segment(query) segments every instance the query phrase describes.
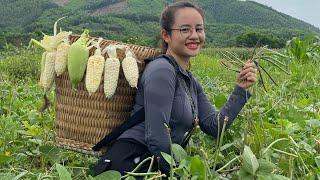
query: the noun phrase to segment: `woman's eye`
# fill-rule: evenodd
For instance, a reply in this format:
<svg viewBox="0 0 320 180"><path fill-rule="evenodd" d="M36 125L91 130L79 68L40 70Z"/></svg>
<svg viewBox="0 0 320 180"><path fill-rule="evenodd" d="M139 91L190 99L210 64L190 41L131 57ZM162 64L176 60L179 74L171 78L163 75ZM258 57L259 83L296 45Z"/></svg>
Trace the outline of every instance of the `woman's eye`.
<svg viewBox="0 0 320 180"><path fill-rule="evenodd" d="M186 28L182 28L179 30L183 33L189 33L190 32L190 28L184 27Z"/></svg>
<svg viewBox="0 0 320 180"><path fill-rule="evenodd" d="M204 30L204 28L200 27L202 28L196 28L196 32L203 32Z"/></svg>

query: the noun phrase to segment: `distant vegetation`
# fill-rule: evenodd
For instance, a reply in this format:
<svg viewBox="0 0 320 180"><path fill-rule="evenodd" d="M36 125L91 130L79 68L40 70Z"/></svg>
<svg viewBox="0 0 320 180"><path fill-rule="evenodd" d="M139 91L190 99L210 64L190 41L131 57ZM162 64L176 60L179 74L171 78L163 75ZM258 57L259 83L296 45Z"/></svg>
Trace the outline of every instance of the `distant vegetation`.
<svg viewBox="0 0 320 180"><path fill-rule="evenodd" d="M91 29L91 36L101 36L105 38L155 47L158 46L159 36L159 16L164 6L169 3L173 3L173 0L109 0L111 1L95 0L90 1L78 0L61 1L55 0L36 0L32 1L24 0L4 0L0 8L0 48L4 47L6 43L10 43L16 46L25 45L31 37L40 39L41 32L48 33L52 32L51 28L54 21L63 16L69 16L60 23L64 30L70 30L78 34L85 28ZM278 12L266 6L250 1L245 2L234 0L192 0L205 10L207 43L207 47L247 46L251 46L249 42L243 42L249 38L246 36L253 32L258 36L265 38L267 43L271 43L273 47L283 47L286 41L290 39L294 36L302 36L306 34L319 34L320 30L313 26L284 14ZM110 6L119 8L118 12L107 10Z"/></svg>

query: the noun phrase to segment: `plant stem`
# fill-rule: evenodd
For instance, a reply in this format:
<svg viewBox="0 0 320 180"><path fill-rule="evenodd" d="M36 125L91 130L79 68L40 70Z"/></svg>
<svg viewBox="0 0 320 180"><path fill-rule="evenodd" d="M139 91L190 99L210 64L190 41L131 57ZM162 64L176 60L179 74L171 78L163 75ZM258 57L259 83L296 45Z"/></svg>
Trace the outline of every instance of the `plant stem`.
<svg viewBox="0 0 320 180"><path fill-rule="evenodd" d="M158 175L158 172L154 172L144 173L139 173L127 172L127 174L128 176L126 176L127 178L130 174L132 176L145 176L154 175ZM120 178L125 178L125 177L124 175L123 177Z"/></svg>
<svg viewBox="0 0 320 180"><path fill-rule="evenodd" d="M238 160L240 156L237 156L231 160L222 167L215 172L220 172L225 168L227 167L236 160Z"/></svg>
<svg viewBox="0 0 320 180"><path fill-rule="evenodd" d="M162 177L166 177L166 175L165 174L161 174L154 176L146 180L150 180L157 179Z"/></svg>
<svg viewBox="0 0 320 180"><path fill-rule="evenodd" d="M292 156L296 158L299 157L297 155L283 151L275 148L270 148L273 150L277 152L285 154L289 156Z"/></svg>
<svg viewBox="0 0 320 180"><path fill-rule="evenodd" d="M149 173L151 171L153 163L154 163L154 156L152 156L150 164L147 172Z"/></svg>
<svg viewBox="0 0 320 180"><path fill-rule="evenodd" d="M282 138L278 139L274 141L271 143L270 144L262 153L263 156L268 150L269 149L276 143L280 141L289 140L286 138Z"/></svg>
<svg viewBox="0 0 320 180"><path fill-rule="evenodd" d="M225 116L224 121L224 123L221 131L221 135L218 137L220 137L219 140L218 146L214 154L214 165L213 167L214 171L216 169L217 159L219 152L220 154L220 149L223 139L225 128L228 121L228 116ZM218 135L219 133L220 135L219 130L220 132L220 128L218 128ZM220 120L218 115L218 117L218 123Z"/></svg>
<svg viewBox="0 0 320 180"><path fill-rule="evenodd" d="M170 180L174 179L173 178L173 162L174 158L173 155L172 142L171 137L170 130L169 126L165 123L164 124L167 129L169 137L170 151L171 158L170 169Z"/></svg>
<svg viewBox="0 0 320 180"><path fill-rule="evenodd" d="M140 162L136 168L130 172L126 172L128 173L121 178L125 178L129 176L130 175L132 175L129 173L135 173L143 164L149 160L152 160L152 157L149 157L145 159L141 162Z"/></svg>

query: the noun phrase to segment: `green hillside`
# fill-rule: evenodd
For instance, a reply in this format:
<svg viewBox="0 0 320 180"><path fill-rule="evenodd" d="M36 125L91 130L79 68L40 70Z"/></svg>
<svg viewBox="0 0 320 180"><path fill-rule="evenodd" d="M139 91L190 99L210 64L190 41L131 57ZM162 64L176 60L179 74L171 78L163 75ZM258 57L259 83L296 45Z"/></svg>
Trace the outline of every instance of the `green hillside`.
<svg viewBox="0 0 320 180"><path fill-rule="evenodd" d="M55 20L63 16L68 16L60 24L63 29L79 33L85 28L91 29L91 35L133 43L152 46L157 46L159 30L158 24L160 12L166 4L171 3L173 0L93 0L89 1L81 0L35 0L31 1L27 0L3 0L0 10L0 47L7 42L16 45L25 44L31 37L40 38L41 32L48 33L52 33L52 26ZM311 25L274 10L270 8L252 1L224 0L192 0L205 10L206 22L207 46L235 46L237 37L246 32L258 32L266 34L271 34L282 41L286 41L295 35L302 35L308 33L320 33L319 29Z"/></svg>

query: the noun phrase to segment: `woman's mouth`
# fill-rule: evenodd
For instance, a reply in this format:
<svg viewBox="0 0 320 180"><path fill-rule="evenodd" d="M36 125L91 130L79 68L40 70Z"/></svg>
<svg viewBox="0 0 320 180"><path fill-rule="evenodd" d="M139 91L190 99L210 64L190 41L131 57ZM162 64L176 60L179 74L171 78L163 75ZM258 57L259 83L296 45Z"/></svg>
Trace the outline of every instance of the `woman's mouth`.
<svg viewBox="0 0 320 180"><path fill-rule="evenodd" d="M198 49L199 43L187 43L186 46L188 49L194 50Z"/></svg>

